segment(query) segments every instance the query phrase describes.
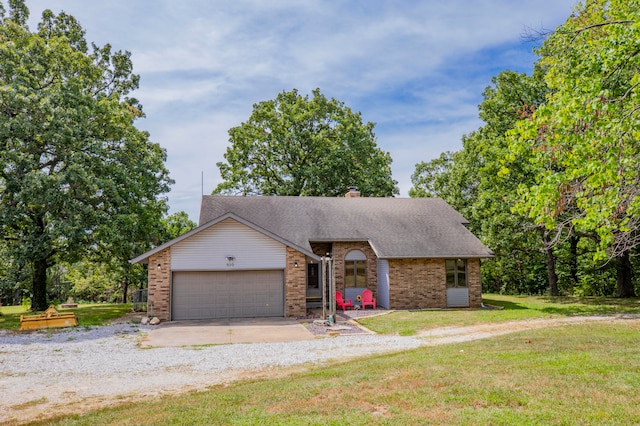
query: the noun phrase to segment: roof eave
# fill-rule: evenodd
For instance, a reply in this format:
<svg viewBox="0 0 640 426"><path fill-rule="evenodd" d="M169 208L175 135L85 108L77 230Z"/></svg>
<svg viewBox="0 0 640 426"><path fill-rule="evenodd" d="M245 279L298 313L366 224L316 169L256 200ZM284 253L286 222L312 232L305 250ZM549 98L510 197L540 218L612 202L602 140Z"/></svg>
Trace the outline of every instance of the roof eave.
<svg viewBox="0 0 640 426"><path fill-rule="evenodd" d="M232 213L227 213L206 223L182 235L159 246L133 259L129 260L129 263L134 264L142 263L143 264L148 263L148 259L155 254L184 240L217 224L226 219L230 218L249 227L254 230L298 251L318 261L320 260L320 256L315 255L312 251L284 239L259 226Z"/></svg>
<svg viewBox="0 0 640 426"><path fill-rule="evenodd" d="M400 259L478 259L493 258L496 256L492 253L490 254L471 254L449 255L399 255L391 256L387 255L377 256L381 259L395 260Z"/></svg>

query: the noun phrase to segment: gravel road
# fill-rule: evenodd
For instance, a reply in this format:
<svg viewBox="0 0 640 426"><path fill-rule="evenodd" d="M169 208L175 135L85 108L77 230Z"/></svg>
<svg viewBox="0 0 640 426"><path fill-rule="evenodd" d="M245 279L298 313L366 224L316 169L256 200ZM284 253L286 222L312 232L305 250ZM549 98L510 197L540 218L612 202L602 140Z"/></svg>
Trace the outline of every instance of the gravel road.
<svg viewBox="0 0 640 426"><path fill-rule="evenodd" d="M138 343L151 327L134 324L118 324L100 327L65 329L52 332L15 333L0 331L0 424L15 424L62 413L76 413L111 404L198 389L247 377L285 375L288 367L319 364L336 359L345 359L427 346L486 338L517 331L598 321L639 321L637 315L620 316L578 317L546 319L461 327L446 327L428 331L418 336L410 337L357 334L284 343L264 343L142 349Z"/></svg>
<svg viewBox="0 0 640 426"><path fill-rule="evenodd" d="M425 342L418 338L393 336L363 335L346 335L337 337L285 343L241 344L172 348L140 349L138 342L149 327L131 324L120 324L108 326L59 330L54 332L12 333L0 331L0 424L24 421L57 412L75 412L102 405L109 399L137 398L192 389L199 389L247 376L250 371L266 374L282 368L337 359L343 359L418 347Z"/></svg>

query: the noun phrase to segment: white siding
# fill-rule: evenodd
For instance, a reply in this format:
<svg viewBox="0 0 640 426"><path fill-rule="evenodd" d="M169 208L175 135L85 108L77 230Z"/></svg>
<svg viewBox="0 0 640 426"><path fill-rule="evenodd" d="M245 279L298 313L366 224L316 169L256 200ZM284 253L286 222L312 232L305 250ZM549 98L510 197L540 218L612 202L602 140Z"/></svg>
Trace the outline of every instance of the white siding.
<svg viewBox="0 0 640 426"><path fill-rule="evenodd" d="M237 270L260 269L284 269L286 262L286 250L285 245L251 228L232 219L227 219L178 243L171 247L171 270L176 271ZM228 256L235 257L231 263L226 260Z"/></svg>
<svg viewBox="0 0 640 426"><path fill-rule="evenodd" d="M383 259L377 261L378 292L377 295L377 305L385 308L389 309L389 268L388 261Z"/></svg>

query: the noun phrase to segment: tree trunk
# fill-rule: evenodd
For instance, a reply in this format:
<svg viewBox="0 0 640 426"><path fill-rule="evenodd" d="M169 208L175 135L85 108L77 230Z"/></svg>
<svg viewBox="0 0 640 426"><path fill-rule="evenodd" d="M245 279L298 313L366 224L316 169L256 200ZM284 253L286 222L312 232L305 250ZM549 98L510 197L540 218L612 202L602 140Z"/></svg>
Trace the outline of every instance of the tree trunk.
<svg viewBox="0 0 640 426"><path fill-rule="evenodd" d="M547 270L550 292L551 296L559 296L558 283L558 277L556 271L555 257L553 251L551 247L548 247L544 250L546 251L547 265Z"/></svg>
<svg viewBox="0 0 640 426"><path fill-rule="evenodd" d="M33 297L31 303L31 311L42 311L48 309L46 289L47 269L47 259L41 259L34 261L33 266L34 269L32 285Z"/></svg>
<svg viewBox="0 0 640 426"><path fill-rule="evenodd" d="M570 236L570 266L569 264L570 270L570 278L574 286L578 286L578 245L580 238L574 235Z"/></svg>
<svg viewBox="0 0 640 426"><path fill-rule="evenodd" d="M553 296L559 296L558 283L558 277L556 271L556 262L555 257L553 253L553 248L550 243L549 238L547 232L543 231L542 236L545 250L547 271L550 293Z"/></svg>
<svg viewBox="0 0 640 426"><path fill-rule="evenodd" d="M129 284L129 282L127 278L122 284L123 291L122 296L122 303L127 303L127 296Z"/></svg>
<svg viewBox="0 0 640 426"><path fill-rule="evenodd" d="M636 297L636 292L632 280L632 268L629 251L628 250L617 257L616 261L617 289L617 297L624 298Z"/></svg>

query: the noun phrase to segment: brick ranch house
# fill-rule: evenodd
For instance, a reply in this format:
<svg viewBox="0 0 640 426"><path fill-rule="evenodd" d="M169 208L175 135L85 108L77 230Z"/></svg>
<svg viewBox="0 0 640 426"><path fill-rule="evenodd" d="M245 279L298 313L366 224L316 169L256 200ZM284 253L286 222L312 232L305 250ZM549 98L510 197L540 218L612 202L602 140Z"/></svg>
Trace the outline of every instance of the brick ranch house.
<svg viewBox="0 0 640 426"><path fill-rule="evenodd" d="M373 292L379 306L389 309L413 309L481 306L480 260L494 255L465 226L466 220L443 200L435 198L378 198L360 197L358 191L352 190L344 197L228 196L203 196L199 227L130 261L148 264L148 308L150 313L165 321L174 320L243 317L295 317L305 315L309 308L321 306L323 274L321 257L332 257L332 271L326 270L336 288L357 304L357 297L366 287Z"/></svg>

